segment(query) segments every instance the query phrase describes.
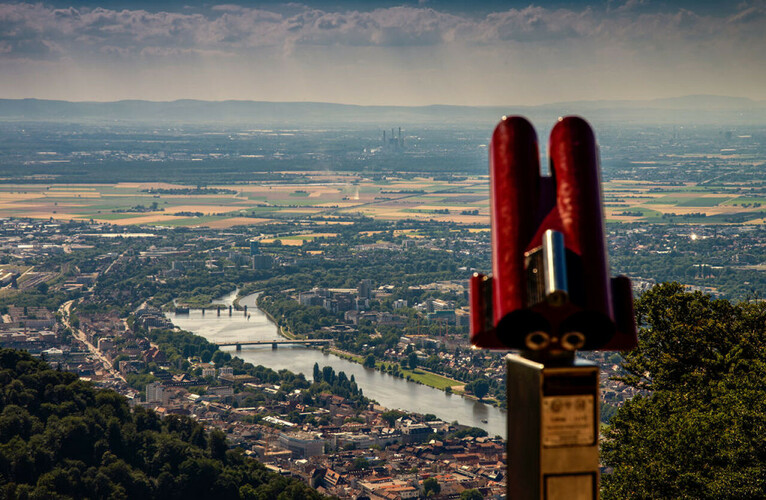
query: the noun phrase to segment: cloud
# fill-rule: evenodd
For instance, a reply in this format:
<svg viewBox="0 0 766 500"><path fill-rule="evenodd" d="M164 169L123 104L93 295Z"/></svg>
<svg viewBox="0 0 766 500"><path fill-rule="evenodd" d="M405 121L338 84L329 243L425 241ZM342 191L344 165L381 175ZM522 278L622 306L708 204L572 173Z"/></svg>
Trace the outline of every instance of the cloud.
<svg viewBox="0 0 766 500"><path fill-rule="evenodd" d="M205 12L151 12L144 10L115 10L103 8L79 8L56 9L40 4L0 4L0 57L41 59L101 53L104 47L119 47L121 56L140 56L149 53L172 55L173 50L207 53L230 53L270 47L325 46L365 47L437 46L447 44L479 45L513 43L557 43L569 39L589 39L603 43L631 43L637 41L714 39L724 33L729 37L763 37L766 15L764 3L743 4L728 18L702 16L681 8L674 12L646 12L646 1L629 0L609 12L597 12L587 7L580 9L552 9L536 6L491 13L481 18L465 17L427 7L395 7L365 11L323 11L293 4L289 14L235 5L218 5ZM637 6L641 6L641 15L631 11Z"/></svg>
<svg viewBox="0 0 766 500"><path fill-rule="evenodd" d="M513 99L527 103L557 100L652 97L693 93L728 93L765 98L766 70L759 62L766 44L766 2L757 0L714 10L681 9L646 1L622 0L609 3L607 9L569 4L568 8L550 8L537 5L476 15L457 14L441 7L445 2L412 2L407 6L359 10L315 9L299 3L259 9L233 4L159 11L89 7L57 9L44 4L0 2L0 95L91 99L136 98L244 98L282 100L300 99L379 104L441 102L486 104Z"/></svg>
<svg viewBox="0 0 766 500"><path fill-rule="evenodd" d="M489 14L484 21L477 26L479 32L478 37L488 43L500 41L510 41L529 42L583 37L595 34L598 22L592 11L588 8L578 12L565 9L552 10L531 6L524 9L518 10L514 9L504 12Z"/></svg>

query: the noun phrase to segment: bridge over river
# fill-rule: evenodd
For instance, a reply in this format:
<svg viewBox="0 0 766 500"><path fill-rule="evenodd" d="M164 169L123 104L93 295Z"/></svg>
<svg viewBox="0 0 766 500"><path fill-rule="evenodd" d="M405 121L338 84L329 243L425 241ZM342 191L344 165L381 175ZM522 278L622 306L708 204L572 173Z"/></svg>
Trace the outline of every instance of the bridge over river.
<svg viewBox="0 0 766 500"><path fill-rule="evenodd" d="M235 346L236 351L241 351L242 346L256 346L271 345L273 349L277 349L279 345L326 345L331 343L332 339L309 339L305 340L277 340L255 341L241 341L219 342L214 343L219 347L224 346Z"/></svg>

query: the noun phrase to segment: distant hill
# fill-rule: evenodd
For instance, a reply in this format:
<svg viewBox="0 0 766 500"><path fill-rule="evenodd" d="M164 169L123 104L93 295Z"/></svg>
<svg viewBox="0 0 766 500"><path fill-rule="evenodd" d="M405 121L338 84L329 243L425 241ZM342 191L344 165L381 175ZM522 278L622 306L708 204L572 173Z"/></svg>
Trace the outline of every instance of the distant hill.
<svg viewBox="0 0 766 500"><path fill-rule="evenodd" d="M276 125L309 125L313 126L364 123L413 123L454 125L495 123L500 116L508 114L523 114L533 119L552 120L559 116L569 114L581 114L596 122L719 124L766 124L766 103L744 98L704 95L693 95L674 98L637 101L616 100L563 102L536 106L496 106L484 107L437 105L415 107L401 106L365 106L309 102L216 101L184 100L161 102L130 100L111 102L74 102L36 99L0 100L0 120L7 121L112 122L201 123Z"/></svg>

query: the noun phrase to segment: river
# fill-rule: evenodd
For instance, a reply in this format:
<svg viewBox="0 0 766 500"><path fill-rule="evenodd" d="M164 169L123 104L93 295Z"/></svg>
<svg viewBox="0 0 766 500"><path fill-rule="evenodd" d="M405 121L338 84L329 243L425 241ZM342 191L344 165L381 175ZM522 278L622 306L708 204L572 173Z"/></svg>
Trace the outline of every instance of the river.
<svg viewBox="0 0 766 500"><path fill-rule="evenodd" d="M457 421L462 424L483 428L492 436L506 436L506 412L498 408L389 375L333 355L324 353L317 349L295 346L281 346L275 350L269 346L245 347L238 353L233 346L221 348L255 365L262 365L275 370L286 369L296 373L303 373L308 379L312 377L314 363L318 363L320 367L331 366L336 372L343 371L349 376L354 375L356 382L366 396L388 408L405 410L423 414L430 413L448 422ZM203 315L201 310L193 309L186 315L167 315L176 326L204 337L211 342L268 340L280 339L277 328L255 304L256 293L239 299L240 306L248 306L249 319L240 311L234 310L230 317L228 308L236 297L236 291L214 301L222 306L219 317L215 309L209 310Z"/></svg>

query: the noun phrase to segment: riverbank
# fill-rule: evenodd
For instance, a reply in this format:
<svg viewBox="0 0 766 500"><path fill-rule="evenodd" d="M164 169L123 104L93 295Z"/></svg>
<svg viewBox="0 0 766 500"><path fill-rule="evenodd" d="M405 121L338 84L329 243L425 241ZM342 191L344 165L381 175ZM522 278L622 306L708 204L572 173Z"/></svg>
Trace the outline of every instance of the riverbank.
<svg viewBox="0 0 766 500"><path fill-rule="evenodd" d="M413 369L405 369L401 367L396 363L381 361L376 361L374 369L382 372L392 374L395 366L399 366L399 371L402 378L443 391L452 392L463 395L464 383L420 368ZM281 336L291 340L304 339L289 331L286 327L279 325L276 319L267 311L258 306L256 296L255 304L259 311L263 313L274 325L278 326L278 331ZM365 359L361 356L335 348L325 348L322 350L345 359L362 365ZM239 302L243 296L239 295L233 301L234 307L240 307Z"/></svg>
<svg viewBox="0 0 766 500"><path fill-rule="evenodd" d="M446 391L447 387L451 388L451 391L457 392L453 387L463 387L465 383L442 376L429 371L418 368L414 370L401 368L397 363L381 361L376 361L375 365L375 369L384 373L391 374L395 366L399 366L399 370L401 374L400 378L408 380L437 389ZM334 348L326 348L326 351L337 356L360 364L364 364L364 357Z"/></svg>
<svg viewBox="0 0 766 500"><path fill-rule="evenodd" d="M363 367L363 359L349 359L350 352L345 356L325 350L280 345L276 351L270 347L243 347L241 351L235 351L233 347L224 347L223 350L256 366L261 365L276 371L285 370L311 378L314 366L331 367L338 373L343 370L349 378L353 376L365 395L387 408L422 414L431 413L446 421L482 428L492 435L506 435L505 410L459 395L459 391L437 387L423 383L413 383L412 372L409 379L390 373L391 362L374 370ZM209 314L203 316L199 310L192 310L186 315L167 315L180 328L201 336L214 343L244 341L263 341L287 339L291 332L279 329L275 321L257 307L254 295L241 297L240 306L247 305L252 317L248 318L240 314L218 316ZM232 293L215 301L226 308L236 298ZM450 387L461 383L447 379L440 385ZM427 373L419 368L416 376L427 377Z"/></svg>
<svg viewBox="0 0 766 500"><path fill-rule="evenodd" d="M482 400L470 394L465 393L465 382L449 378L444 376L421 368L407 369L397 363L384 361L376 361L374 370L381 372L436 389L452 394L452 393L471 400L483 402L499 408L499 401L491 398ZM277 328L280 335L291 340L300 340L305 339L289 331L286 327L279 325L276 319L267 311L258 306L256 297L255 304L259 311L263 313ZM321 350L358 364L364 364L364 357L332 347L326 347ZM233 301L234 306L239 308L239 300L244 297L239 295ZM398 368L399 375L394 375L395 367Z"/></svg>

